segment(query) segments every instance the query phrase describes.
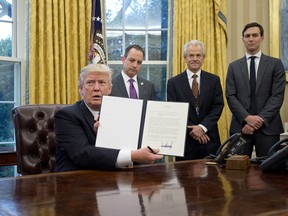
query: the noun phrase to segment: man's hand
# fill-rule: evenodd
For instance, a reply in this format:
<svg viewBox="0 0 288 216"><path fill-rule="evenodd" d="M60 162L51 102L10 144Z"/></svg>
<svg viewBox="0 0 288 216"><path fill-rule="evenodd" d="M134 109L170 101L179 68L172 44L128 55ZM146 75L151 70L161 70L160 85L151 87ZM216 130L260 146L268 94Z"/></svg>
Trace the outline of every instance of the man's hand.
<svg viewBox="0 0 288 216"><path fill-rule="evenodd" d="M255 131L255 129L249 125L247 123L242 129L242 134L252 135Z"/></svg>
<svg viewBox="0 0 288 216"><path fill-rule="evenodd" d="M150 164L155 162L155 160L160 160L164 157L161 155L157 155L157 154L159 151L159 149L152 149L154 153L151 152L147 147L143 147L143 148L137 150L131 151L131 158L132 162L134 162Z"/></svg>
<svg viewBox="0 0 288 216"><path fill-rule="evenodd" d="M187 127L192 130L191 131L189 134L192 138L196 140L200 143L205 144L207 144L210 140L209 136L206 134L205 133L203 129L198 125L194 125L192 126L187 126Z"/></svg>
<svg viewBox="0 0 288 216"><path fill-rule="evenodd" d="M263 125L264 121L260 116L254 115L250 115L248 116L244 119L246 123L254 129L254 130L258 130Z"/></svg>
<svg viewBox="0 0 288 216"><path fill-rule="evenodd" d="M207 144L210 140L209 136L207 134L203 134L199 139L199 141L198 139L199 143L203 144Z"/></svg>

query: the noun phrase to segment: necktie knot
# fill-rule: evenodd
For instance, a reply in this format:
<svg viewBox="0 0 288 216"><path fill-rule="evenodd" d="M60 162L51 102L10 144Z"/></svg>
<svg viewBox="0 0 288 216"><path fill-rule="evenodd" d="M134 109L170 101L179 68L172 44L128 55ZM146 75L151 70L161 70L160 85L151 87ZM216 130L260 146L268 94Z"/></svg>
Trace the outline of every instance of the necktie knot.
<svg viewBox="0 0 288 216"><path fill-rule="evenodd" d="M195 79L199 76L195 74L191 76L193 77L191 78Z"/></svg>

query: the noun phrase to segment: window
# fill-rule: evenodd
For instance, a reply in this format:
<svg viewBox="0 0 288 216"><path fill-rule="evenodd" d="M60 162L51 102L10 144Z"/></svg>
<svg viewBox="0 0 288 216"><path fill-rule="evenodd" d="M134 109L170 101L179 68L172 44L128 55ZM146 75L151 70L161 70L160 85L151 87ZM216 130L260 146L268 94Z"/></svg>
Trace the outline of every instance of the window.
<svg viewBox="0 0 288 216"><path fill-rule="evenodd" d="M14 126L12 121L11 112L12 108L20 103L20 99L21 91L20 93L21 85L21 80L20 76L21 70L21 63L16 59L8 59L8 57L6 62L2 59L0 62L0 120L1 118L0 125L0 151L15 151L14 145L15 147L14 136Z"/></svg>
<svg viewBox="0 0 288 216"><path fill-rule="evenodd" d="M1 28L0 35L0 56L7 56L12 57L12 45L13 25L12 6L12 0L5 0L0 2L0 30Z"/></svg>
<svg viewBox="0 0 288 216"><path fill-rule="evenodd" d="M114 71L113 77L114 76L121 72L122 68L121 58L127 46L131 44L137 44L143 47L145 52L145 57L140 74L139 75L151 81L155 84L157 100L166 100L166 85L167 63L168 31L168 0L109 0L109 2L106 0L105 10L106 14L106 34L107 44L108 64Z"/></svg>
<svg viewBox="0 0 288 216"><path fill-rule="evenodd" d="M21 104L21 76L23 69L23 59L18 57L22 57L25 55L20 53L20 50L24 50L25 44L23 40L25 41L25 37L17 41L17 33L20 34L17 28L17 18L19 14L16 9L21 8L23 14L25 14L25 5L24 1L19 1L19 5L17 0L1 0L0 3L0 74L0 146L0 152L8 152L15 151L14 127L12 119L11 111L14 106ZM14 167L0 167L0 177L15 175L15 171ZM18 24L24 26L25 19L18 19ZM21 35L25 35L24 27ZM22 49L17 45L22 44Z"/></svg>

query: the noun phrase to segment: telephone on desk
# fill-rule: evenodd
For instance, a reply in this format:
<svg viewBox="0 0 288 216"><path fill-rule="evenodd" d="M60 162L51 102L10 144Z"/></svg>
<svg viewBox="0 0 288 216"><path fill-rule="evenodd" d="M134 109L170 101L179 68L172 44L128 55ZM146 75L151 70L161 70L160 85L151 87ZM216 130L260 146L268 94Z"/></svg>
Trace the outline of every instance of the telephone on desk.
<svg viewBox="0 0 288 216"><path fill-rule="evenodd" d="M264 158L259 166L259 168L263 171L288 171L288 148L287 141L288 143L288 138L286 138L279 141L271 147L268 153L267 157Z"/></svg>
<svg viewBox="0 0 288 216"><path fill-rule="evenodd" d="M243 147L246 143L246 142L245 138L244 140L241 133L235 133L226 140L220 147L216 153L216 155L209 155L214 159L213 161L219 164L225 162L225 159L228 158L233 155L241 155L239 154L243 153Z"/></svg>

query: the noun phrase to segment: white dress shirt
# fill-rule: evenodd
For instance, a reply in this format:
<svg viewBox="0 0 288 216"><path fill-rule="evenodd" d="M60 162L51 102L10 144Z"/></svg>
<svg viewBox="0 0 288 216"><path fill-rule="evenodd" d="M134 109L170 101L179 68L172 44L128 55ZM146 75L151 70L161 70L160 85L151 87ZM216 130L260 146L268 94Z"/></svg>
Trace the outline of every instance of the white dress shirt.
<svg viewBox="0 0 288 216"><path fill-rule="evenodd" d="M129 81L131 78L125 74L123 70L122 69L121 73L124 80L124 81L129 98L130 96L130 83ZM135 75L132 79L134 80L133 84L135 89L137 93L138 99L139 97L139 92L137 79L137 75Z"/></svg>
<svg viewBox="0 0 288 216"><path fill-rule="evenodd" d="M257 76L258 68L260 60L262 54L261 49L259 52L254 55L253 56L257 57L254 59L255 65L256 80L257 80ZM250 65L251 59L249 58L253 55L251 55L247 53L246 52L246 57L248 69L249 74L248 72L249 80L250 78Z"/></svg>
<svg viewBox="0 0 288 216"><path fill-rule="evenodd" d="M201 69L196 73L191 72L188 68L187 70L186 68L187 76L191 90L191 95L192 93L192 85L193 79L192 77L195 73L197 76L197 78L196 79L198 83L198 87L199 93L200 95L200 85L201 85L200 81L201 73ZM208 130L204 125L200 124L198 125L204 130L205 134Z"/></svg>
<svg viewBox="0 0 288 216"><path fill-rule="evenodd" d="M191 90L192 88L193 77L191 77L195 74L197 75L196 82L197 80L199 93L200 95L200 81L201 73L201 69L196 73L191 72L188 68L186 71L187 71L187 76Z"/></svg>

